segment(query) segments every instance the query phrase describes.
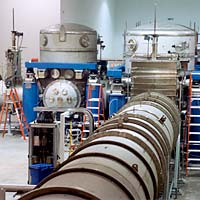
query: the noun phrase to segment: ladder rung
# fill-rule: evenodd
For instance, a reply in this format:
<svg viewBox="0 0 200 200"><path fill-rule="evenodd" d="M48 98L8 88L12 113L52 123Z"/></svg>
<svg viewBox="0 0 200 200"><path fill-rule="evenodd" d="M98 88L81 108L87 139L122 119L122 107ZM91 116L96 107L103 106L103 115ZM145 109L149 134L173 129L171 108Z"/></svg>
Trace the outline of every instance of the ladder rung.
<svg viewBox="0 0 200 200"><path fill-rule="evenodd" d="M190 144L200 144L200 141L189 141Z"/></svg>
<svg viewBox="0 0 200 200"><path fill-rule="evenodd" d="M15 103L11 100L6 100L6 104L10 104L8 103L12 104Z"/></svg>
<svg viewBox="0 0 200 200"><path fill-rule="evenodd" d="M200 126L200 123L190 123L190 126Z"/></svg>
<svg viewBox="0 0 200 200"><path fill-rule="evenodd" d="M190 132L190 135L200 135L200 132Z"/></svg>
<svg viewBox="0 0 200 200"><path fill-rule="evenodd" d="M189 149L188 152L200 152L200 150L196 149Z"/></svg>
<svg viewBox="0 0 200 200"><path fill-rule="evenodd" d="M89 83L88 86L102 86L102 84L100 83Z"/></svg>
<svg viewBox="0 0 200 200"><path fill-rule="evenodd" d="M200 106L191 106L191 109L200 109Z"/></svg>
<svg viewBox="0 0 200 200"><path fill-rule="evenodd" d="M87 133L91 131L89 130L83 130L83 132Z"/></svg>
<svg viewBox="0 0 200 200"><path fill-rule="evenodd" d="M98 117L98 114L93 114L93 117Z"/></svg>
<svg viewBox="0 0 200 200"><path fill-rule="evenodd" d="M99 101L101 99L99 98L92 98L87 100L91 102L92 101Z"/></svg>
<svg viewBox="0 0 200 200"><path fill-rule="evenodd" d="M191 117L198 117L196 118L200 117L200 115L188 115Z"/></svg>
<svg viewBox="0 0 200 200"><path fill-rule="evenodd" d="M87 107L87 109L99 109L99 107Z"/></svg>
<svg viewBox="0 0 200 200"><path fill-rule="evenodd" d="M190 97L194 98L198 98L200 94L199 90L197 93L197 91L193 91L191 96Z"/></svg>
<svg viewBox="0 0 200 200"><path fill-rule="evenodd" d="M200 96L200 94L195 94L193 93L192 95L192 99L195 98L199 98ZM194 100L195 100L196 99L194 99Z"/></svg>
<svg viewBox="0 0 200 200"><path fill-rule="evenodd" d="M189 170L200 170L200 167L188 167Z"/></svg>
<svg viewBox="0 0 200 200"><path fill-rule="evenodd" d="M200 158L188 158L188 161L200 161Z"/></svg>
<svg viewBox="0 0 200 200"><path fill-rule="evenodd" d="M100 112L99 116L103 116L105 114L101 113ZM98 117L98 114L93 114L93 116Z"/></svg>
<svg viewBox="0 0 200 200"><path fill-rule="evenodd" d="M200 88L194 88L193 86L192 91L193 93L193 91L196 92L196 91L200 92Z"/></svg>
<svg viewBox="0 0 200 200"><path fill-rule="evenodd" d="M200 101L199 95L198 97L196 97L192 96L191 100L194 101Z"/></svg>

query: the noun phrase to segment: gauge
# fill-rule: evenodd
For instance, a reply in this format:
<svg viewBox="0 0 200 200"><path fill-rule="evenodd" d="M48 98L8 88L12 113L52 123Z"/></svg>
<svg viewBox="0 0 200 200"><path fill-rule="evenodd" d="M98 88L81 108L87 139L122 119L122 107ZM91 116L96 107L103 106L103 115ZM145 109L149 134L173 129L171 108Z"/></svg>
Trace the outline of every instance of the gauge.
<svg viewBox="0 0 200 200"><path fill-rule="evenodd" d="M59 69L52 69L51 72L51 77L55 79L59 78L60 77L60 73Z"/></svg>
<svg viewBox="0 0 200 200"><path fill-rule="evenodd" d="M89 46L89 38L87 34L85 34L81 36L79 41L82 47L86 47L85 48Z"/></svg>
<svg viewBox="0 0 200 200"><path fill-rule="evenodd" d="M137 44L136 40L132 39L131 38L128 42L128 46L129 50L133 52L136 51L137 48Z"/></svg>
<svg viewBox="0 0 200 200"><path fill-rule="evenodd" d="M64 75L65 79L70 79L74 78L74 71L69 69L67 69L66 71L65 69Z"/></svg>

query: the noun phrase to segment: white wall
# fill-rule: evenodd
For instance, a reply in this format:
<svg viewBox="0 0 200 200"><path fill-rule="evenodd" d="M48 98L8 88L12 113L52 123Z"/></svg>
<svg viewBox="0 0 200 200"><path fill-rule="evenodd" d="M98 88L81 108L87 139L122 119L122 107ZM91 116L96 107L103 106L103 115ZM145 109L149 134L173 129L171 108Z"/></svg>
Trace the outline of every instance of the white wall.
<svg viewBox="0 0 200 200"><path fill-rule="evenodd" d="M125 28L125 22L127 21L128 28L130 29L136 25L136 22L140 21L144 23L152 22L154 18L154 5L157 1L157 20L161 22L166 22L168 18L174 18L174 23L182 24L190 27L190 21L193 25L196 21L196 27L198 28L200 17L199 19L199 15L200 1L198 0L122 0L116 0L115 21L115 33L114 38L115 44L114 49L119 50L114 52L116 57L123 55L122 54L123 50L122 45L123 47L123 39L122 35Z"/></svg>
<svg viewBox="0 0 200 200"><path fill-rule="evenodd" d="M76 23L85 25L97 30L98 34L102 35L106 46L105 50L103 52L103 58L111 58L113 53L112 52L113 49L112 46L114 42L113 39L113 35L115 16L115 0L61 0L61 22L64 23Z"/></svg>
<svg viewBox="0 0 200 200"><path fill-rule="evenodd" d="M39 33L40 29L52 24L60 23L60 0L5 0L1 2L0 11L0 22L1 26L0 35L0 66L4 66L2 67L5 68L5 55L4 57L5 52L11 45L11 41L12 19L12 8L16 9L15 10L15 29L20 32L24 32L24 37L23 44L24 48L22 54L22 63L28 60L32 57L39 57Z"/></svg>
<svg viewBox="0 0 200 200"><path fill-rule="evenodd" d="M119 0L5 0L1 2L0 11L0 22L1 26L0 35L0 66L5 66L5 58L4 53L11 44L12 16L12 8L15 8L15 18L16 30L19 31L24 32L24 39L23 46L25 46L22 55L23 59L22 62L29 60L32 57L39 57L39 33L40 29L52 24L72 22L82 24L88 26L97 30L100 35L103 35L103 40L105 41L106 47L103 53L103 58L122 58L123 48L123 37L122 35L125 28L125 22L127 22L129 28L134 27L137 21L147 22L153 20L154 2L157 1L157 17L159 21L165 20L169 17L172 17L176 23L188 25L192 22L197 22L197 28L199 24L199 16L200 0Z"/></svg>
<svg viewBox="0 0 200 200"><path fill-rule="evenodd" d="M74 22L83 24L91 27L97 30L103 36L106 43L107 47L104 52L104 58L122 58L123 50L123 37L122 35L124 31L126 21L129 29L136 26L136 22L140 21L146 23L153 20L154 16L154 5L157 1L157 17L158 21L164 22L169 18L174 18L174 22L188 26L192 21L192 23L197 22L197 27L199 22L199 16L200 0L61 0L61 11L62 9L61 18L61 22Z"/></svg>

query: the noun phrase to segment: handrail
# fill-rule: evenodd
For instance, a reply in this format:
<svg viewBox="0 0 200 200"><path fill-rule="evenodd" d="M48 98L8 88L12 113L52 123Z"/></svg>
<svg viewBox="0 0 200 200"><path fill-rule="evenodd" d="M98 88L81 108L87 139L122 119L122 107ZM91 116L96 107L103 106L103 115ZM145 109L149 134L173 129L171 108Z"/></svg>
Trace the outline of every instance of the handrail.
<svg viewBox="0 0 200 200"><path fill-rule="evenodd" d="M16 184L18 185L14 184L0 184L0 200L6 200L6 192L16 192L25 193L30 191L34 189L35 187L35 185L24 185Z"/></svg>

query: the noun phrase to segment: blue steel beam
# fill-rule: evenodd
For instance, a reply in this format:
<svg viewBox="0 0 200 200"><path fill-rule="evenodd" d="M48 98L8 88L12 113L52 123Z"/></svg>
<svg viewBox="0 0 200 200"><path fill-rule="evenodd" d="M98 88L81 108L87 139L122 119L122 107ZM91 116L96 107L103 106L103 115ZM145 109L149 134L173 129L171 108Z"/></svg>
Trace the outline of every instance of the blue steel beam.
<svg viewBox="0 0 200 200"><path fill-rule="evenodd" d="M62 63L46 62L25 62L25 67L28 69L32 68L43 69L53 69L57 68L61 69L65 69L82 70L87 70L85 69L92 70L96 70L97 68L97 63Z"/></svg>

